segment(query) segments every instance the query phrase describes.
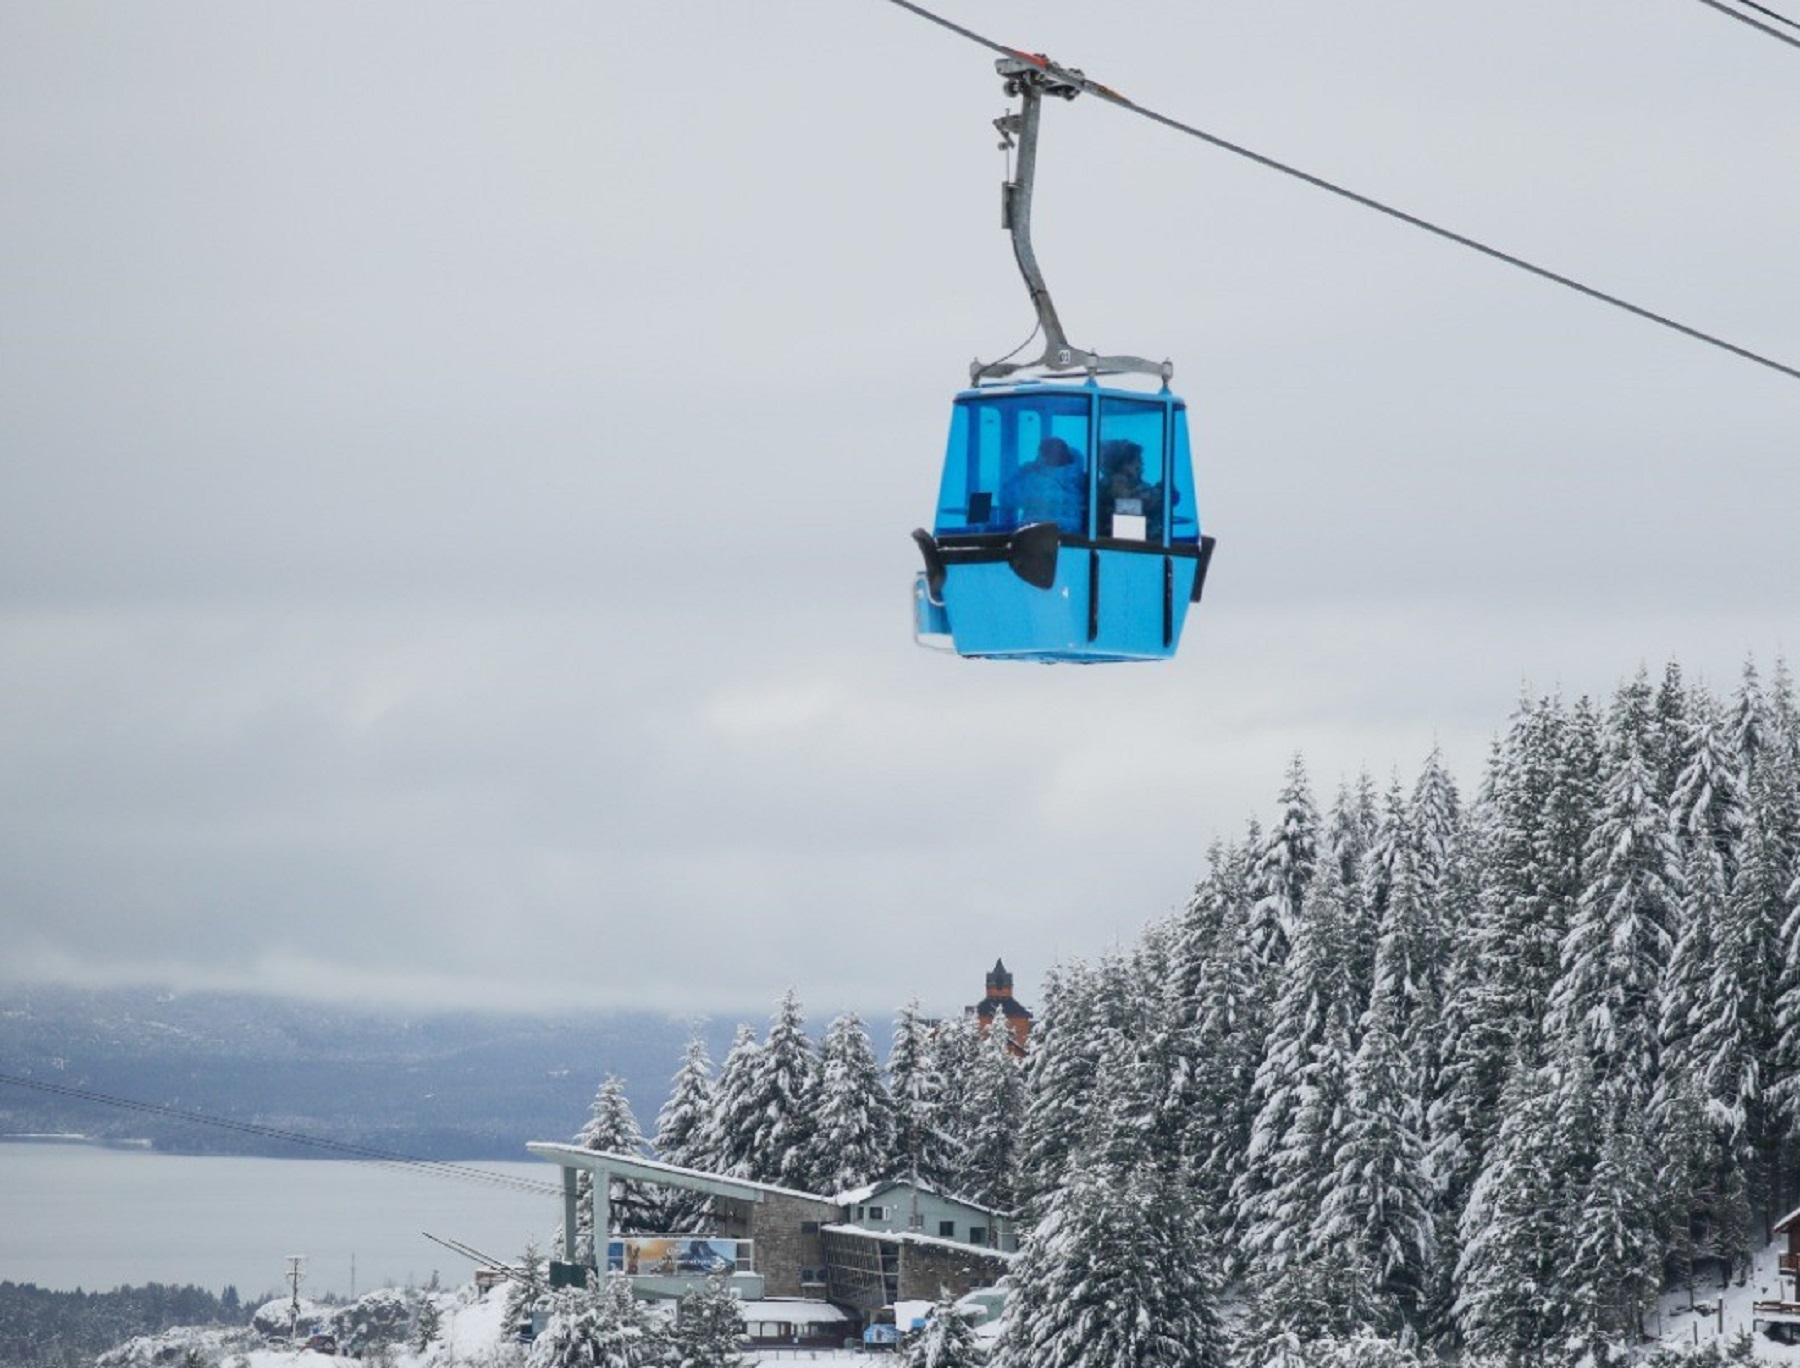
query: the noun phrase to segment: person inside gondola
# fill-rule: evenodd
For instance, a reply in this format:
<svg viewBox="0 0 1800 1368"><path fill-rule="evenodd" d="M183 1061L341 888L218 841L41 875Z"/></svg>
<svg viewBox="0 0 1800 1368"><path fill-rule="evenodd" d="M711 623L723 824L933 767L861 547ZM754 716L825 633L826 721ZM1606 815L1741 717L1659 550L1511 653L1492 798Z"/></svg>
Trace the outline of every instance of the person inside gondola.
<svg viewBox="0 0 1800 1368"><path fill-rule="evenodd" d="M1004 502L1017 509L1017 526L1053 521L1061 531L1078 534L1084 530L1087 510L1087 485L1085 465L1080 455L1061 437L1047 437L1040 443L1037 457L1019 468L1005 491Z"/></svg>
<svg viewBox="0 0 1800 1368"><path fill-rule="evenodd" d="M1098 503L1100 536L1122 535L1135 539L1160 540L1162 532L1162 487L1145 481L1142 447L1138 442L1120 439L1101 443L1101 480ZM1142 524L1120 522L1115 529L1115 516L1144 519Z"/></svg>

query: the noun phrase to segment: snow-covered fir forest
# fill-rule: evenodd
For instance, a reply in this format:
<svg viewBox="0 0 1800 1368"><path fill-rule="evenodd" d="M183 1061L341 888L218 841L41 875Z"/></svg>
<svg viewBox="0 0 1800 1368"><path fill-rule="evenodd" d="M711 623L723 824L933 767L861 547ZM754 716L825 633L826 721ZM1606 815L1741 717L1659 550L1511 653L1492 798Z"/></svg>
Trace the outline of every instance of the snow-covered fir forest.
<svg viewBox="0 0 1800 1368"><path fill-rule="evenodd" d="M933 1023L913 1003L898 1012L885 1071L859 1018L839 1016L814 1045L791 992L761 1037L746 1025L718 1067L692 1043L650 1140L662 1160L824 1193L906 1173L1022 1217L1028 1230L992 1363L998 1368L1131 1364L1407 1363L1443 1352L1475 1365L1603 1363L1642 1350L1646 1315L1665 1288L1735 1280L1795 1192L1800 1111L1800 716L1785 666L1765 682L1750 664L1728 697L1687 681L1673 664L1657 679L1642 673L1605 701L1524 696L1466 794L1434 753L1411 781L1359 778L1320 803L1300 756L1289 766L1275 822L1216 845L1187 905L1100 961L1065 963L1047 974L1027 1059L961 1017ZM601 1089L582 1143L627 1150L645 1143L616 1079ZM621 1214L647 1228L678 1229L698 1217L625 1192Z"/></svg>

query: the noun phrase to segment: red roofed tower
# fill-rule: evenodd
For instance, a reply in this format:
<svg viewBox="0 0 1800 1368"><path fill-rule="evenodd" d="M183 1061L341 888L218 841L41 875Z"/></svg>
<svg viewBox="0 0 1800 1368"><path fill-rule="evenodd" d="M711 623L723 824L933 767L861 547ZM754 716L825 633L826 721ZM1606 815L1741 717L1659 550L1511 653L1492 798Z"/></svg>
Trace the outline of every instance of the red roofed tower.
<svg viewBox="0 0 1800 1368"><path fill-rule="evenodd" d="M986 992L984 1000L965 1010L976 1015L984 1033L994 1023L996 1016L1002 1019L1012 1038L1012 1049L1019 1055L1025 1054L1033 1022L1033 1013L1013 996L1013 977L999 958L986 976Z"/></svg>

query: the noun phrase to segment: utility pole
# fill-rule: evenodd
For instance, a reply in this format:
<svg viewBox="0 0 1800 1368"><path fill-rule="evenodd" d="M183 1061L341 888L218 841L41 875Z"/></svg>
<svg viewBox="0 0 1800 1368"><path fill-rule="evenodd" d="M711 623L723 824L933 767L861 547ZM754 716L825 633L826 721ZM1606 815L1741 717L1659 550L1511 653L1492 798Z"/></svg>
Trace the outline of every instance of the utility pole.
<svg viewBox="0 0 1800 1368"><path fill-rule="evenodd" d="M287 1256L286 1262L288 1266L287 1279L291 1288L290 1317L290 1345L297 1339L298 1320L300 1311L299 1288L305 1277L302 1266L306 1261L305 1256Z"/></svg>

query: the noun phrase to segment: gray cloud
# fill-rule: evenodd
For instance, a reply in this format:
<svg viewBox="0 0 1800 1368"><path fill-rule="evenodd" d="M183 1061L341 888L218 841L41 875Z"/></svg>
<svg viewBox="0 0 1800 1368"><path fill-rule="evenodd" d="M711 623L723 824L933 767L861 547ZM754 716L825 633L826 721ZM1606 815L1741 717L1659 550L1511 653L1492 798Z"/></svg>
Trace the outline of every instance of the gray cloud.
<svg viewBox="0 0 1800 1368"><path fill-rule="evenodd" d="M1058 955L1094 953L1187 895L1210 843L1270 806L1288 754L1304 750L1323 797L1362 768L1409 778L1435 741L1468 783L1521 687L1595 692L1671 654L1726 687L1745 653L1786 647L1794 572L1796 386L1085 100L1049 112L1038 245L1072 333L1101 346L1171 355L1193 408L1205 513L1222 541L1206 603L1173 665L1082 671L967 664L918 652L907 638L908 528L928 518L947 404L969 356L1011 348L1031 318L995 218L997 85L982 54L874 2L864 6L541 7L501 19L414 7L188 5L134 10L0 4L0 170L10 188L0 268L0 924L14 977L143 978L407 999L761 1008L791 982L813 1003L884 1011L915 990L945 1009L997 953L1030 979ZM1034 7L1029 41L1158 107L1788 360L1800 358L1788 256L1800 127L1789 54L1693 7L1616 22L1550 5L1445 11L1395 3L1293 15L1148 4L1123 20L1055 2Z"/></svg>

